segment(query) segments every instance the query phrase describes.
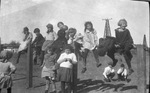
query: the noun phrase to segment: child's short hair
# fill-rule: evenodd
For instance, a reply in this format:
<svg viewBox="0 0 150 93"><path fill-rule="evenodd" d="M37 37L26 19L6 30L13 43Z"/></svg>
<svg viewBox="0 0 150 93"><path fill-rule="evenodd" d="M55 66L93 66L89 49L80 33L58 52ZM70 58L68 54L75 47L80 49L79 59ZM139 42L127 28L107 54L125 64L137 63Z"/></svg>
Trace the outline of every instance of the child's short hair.
<svg viewBox="0 0 150 93"><path fill-rule="evenodd" d="M122 24L125 24L125 27L127 27L127 21L124 19L120 19L118 23L118 26L122 26Z"/></svg>
<svg viewBox="0 0 150 93"><path fill-rule="evenodd" d="M24 31L29 31L28 27L24 27L23 30Z"/></svg>
<svg viewBox="0 0 150 93"><path fill-rule="evenodd" d="M47 28L52 28L53 30L53 25L49 23L49 24L46 25Z"/></svg>
<svg viewBox="0 0 150 93"><path fill-rule="evenodd" d="M40 31L40 29L39 28L35 28L34 31L34 33L39 33Z"/></svg>
<svg viewBox="0 0 150 93"><path fill-rule="evenodd" d="M120 67L125 67L125 65L123 64L121 64Z"/></svg>
<svg viewBox="0 0 150 93"><path fill-rule="evenodd" d="M65 25L64 24L63 22L58 22L57 27L59 27L59 24Z"/></svg>
<svg viewBox="0 0 150 93"><path fill-rule="evenodd" d="M0 53L0 58L10 60L8 59L12 58L13 54L13 52L4 50Z"/></svg>

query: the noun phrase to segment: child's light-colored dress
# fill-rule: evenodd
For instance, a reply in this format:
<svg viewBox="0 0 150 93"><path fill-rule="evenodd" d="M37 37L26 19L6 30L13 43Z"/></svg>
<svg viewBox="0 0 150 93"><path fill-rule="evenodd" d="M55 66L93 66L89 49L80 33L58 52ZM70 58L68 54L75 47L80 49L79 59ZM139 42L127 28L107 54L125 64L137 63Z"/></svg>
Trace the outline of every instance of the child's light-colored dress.
<svg viewBox="0 0 150 93"><path fill-rule="evenodd" d="M18 52L26 49L28 44L31 40L33 37L32 33L30 31L29 34L26 36L25 37L24 41L20 42L20 46L19 47Z"/></svg>
<svg viewBox="0 0 150 93"><path fill-rule="evenodd" d="M42 70L42 76L41 74L42 78L47 77L51 78L55 78L55 63L57 55L55 54L49 55L51 54L46 54L44 58L44 62L45 64Z"/></svg>

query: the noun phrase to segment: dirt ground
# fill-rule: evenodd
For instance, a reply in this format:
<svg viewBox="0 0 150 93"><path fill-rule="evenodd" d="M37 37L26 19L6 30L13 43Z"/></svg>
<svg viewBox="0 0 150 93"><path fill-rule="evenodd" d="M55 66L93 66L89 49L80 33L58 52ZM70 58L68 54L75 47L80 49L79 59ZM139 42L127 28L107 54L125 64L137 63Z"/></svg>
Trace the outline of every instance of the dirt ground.
<svg viewBox="0 0 150 93"><path fill-rule="evenodd" d="M121 82L116 81L117 76L114 77L114 81L113 81L110 83L106 83L103 81L103 77L102 74L105 66L106 68L108 62L112 60L107 56L103 57L99 57L100 61L102 64L102 66L98 68L96 67L96 63L92 53L89 53L87 61L87 71L83 74L81 73L82 63L80 60L78 63L78 76L77 93L137 93L137 62L138 64L136 50L133 50L132 53L133 53L132 66L135 72L130 76L128 78L129 82L128 83L126 82L121 81ZM26 60L26 55L25 53L22 57L21 55L20 63L19 64L15 64L17 55L15 53L13 57L11 60L13 63L17 68L16 74L12 75L13 82L12 93L44 93L45 83L44 79L41 78L41 69L38 65L34 65L33 70L33 87L28 89L27 87L26 72L27 61ZM118 62L116 66L114 67L115 71L116 71L121 63L125 63L126 66L126 64L123 57L117 54L116 53L116 58L121 59L121 58L124 60ZM147 75L147 86L149 86L149 54L147 53ZM60 82L58 82L56 83L57 91L59 93L60 93ZM2 93L6 93L6 89L2 90ZM150 90L148 89L147 89L148 91ZM140 74L139 72L138 74Z"/></svg>

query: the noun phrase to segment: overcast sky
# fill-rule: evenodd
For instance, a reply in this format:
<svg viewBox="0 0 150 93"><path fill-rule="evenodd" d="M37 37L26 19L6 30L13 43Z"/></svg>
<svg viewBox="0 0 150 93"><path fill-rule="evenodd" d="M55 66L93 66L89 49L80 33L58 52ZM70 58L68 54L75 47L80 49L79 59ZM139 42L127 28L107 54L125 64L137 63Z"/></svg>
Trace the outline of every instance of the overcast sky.
<svg viewBox="0 0 150 93"><path fill-rule="evenodd" d="M86 21L90 21L93 23L94 27L98 34L98 38L103 37L104 33L105 21L101 20L107 18L112 18L112 20L110 20L110 25L112 36L115 36L114 29L118 28L117 24L120 19L124 18L126 19L128 23L128 27L127 27L130 31L133 38L135 44L141 44L143 41L143 35L146 34L147 38L148 46L149 44L149 6L147 2L141 2L126 0L2 0L2 2L0 14L0 36L2 40L2 43L7 43L13 40L20 41L21 41L23 36L22 31L23 27L28 26L31 32L37 27L40 28L42 34L45 35L46 31L46 25L51 22L54 26L54 30L57 32L58 31L57 24L60 21L64 22L64 23L70 27L72 27L76 28L78 32L83 33L84 28L84 24Z"/></svg>

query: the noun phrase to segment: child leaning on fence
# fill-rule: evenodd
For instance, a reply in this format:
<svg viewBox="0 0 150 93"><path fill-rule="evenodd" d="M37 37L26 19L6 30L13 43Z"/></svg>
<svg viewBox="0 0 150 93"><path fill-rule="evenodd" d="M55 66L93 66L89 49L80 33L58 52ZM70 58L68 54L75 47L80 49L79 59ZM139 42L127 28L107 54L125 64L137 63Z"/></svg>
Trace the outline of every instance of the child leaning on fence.
<svg viewBox="0 0 150 93"><path fill-rule="evenodd" d="M72 72L73 64L76 64L77 62L76 56L73 52L72 54L71 51L72 47L68 45L66 46L65 47L65 52L61 54L58 60L57 61L58 64L60 64L60 67L58 71L58 77L57 77L59 82L60 80L61 82L61 90L62 92L60 93L71 93L71 83L73 79L72 75L73 71ZM67 84L68 88L66 89L68 89L66 92L65 87Z"/></svg>
<svg viewBox="0 0 150 93"><path fill-rule="evenodd" d="M12 81L11 74L15 72L16 68L9 60L13 55L13 53L9 51L2 51L0 54L0 59L1 57L0 64L0 93L1 93L1 91L2 89L7 88L7 93L11 93Z"/></svg>
<svg viewBox="0 0 150 93"><path fill-rule="evenodd" d="M56 77L56 73L55 64L57 55L54 53L52 48L50 48L47 50L47 54L45 54L44 59L44 61L42 65L43 69L42 70L42 78L45 78L46 82L46 84L45 93L48 93L50 86L51 83L52 90L50 90L54 93L56 92L56 87L55 83Z"/></svg>

